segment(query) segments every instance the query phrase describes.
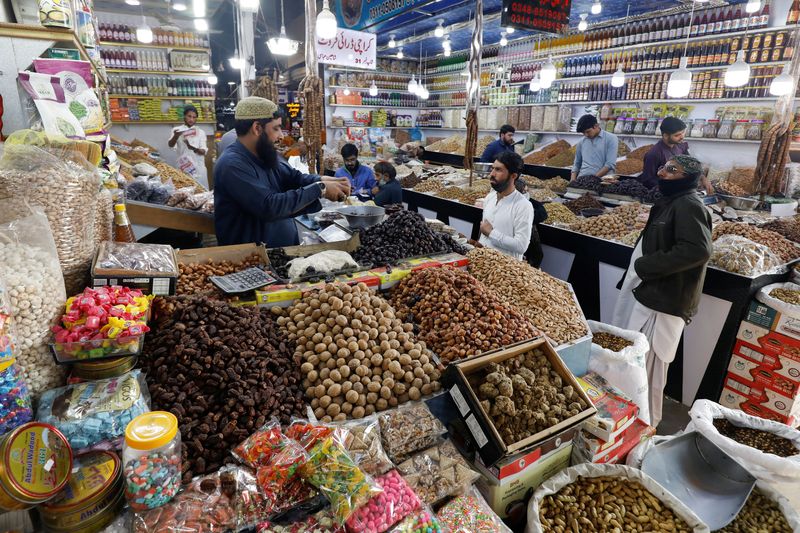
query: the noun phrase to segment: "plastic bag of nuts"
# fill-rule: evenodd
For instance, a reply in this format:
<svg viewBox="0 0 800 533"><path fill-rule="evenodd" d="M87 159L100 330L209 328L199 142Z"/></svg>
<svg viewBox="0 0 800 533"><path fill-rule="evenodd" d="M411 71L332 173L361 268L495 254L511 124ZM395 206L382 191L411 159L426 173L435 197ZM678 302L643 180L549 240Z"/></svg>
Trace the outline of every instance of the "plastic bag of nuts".
<svg viewBox="0 0 800 533"><path fill-rule="evenodd" d="M768 285L759 289L755 297L760 302L778 311L783 316L800 318L800 285L788 282Z"/></svg>
<svg viewBox="0 0 800 533"><path fill-rule="evenodd" d="M398 469L406 481L425 503L432 505L446 497L464 494L480 475L472 469L455 448L452 442L448 440L439 445L423 451L417 454L398 465Z"/></svg>
<svg viewBox="0 0 800 533"><path fill-rule="evenodd" d="M748 470L760 479L775 482L800 482L800 431L784 424L749 415L741 411L729 409L709 400L696 400L690 411L691 422L685 431L698 431L734 458L747 465ZM728 420L733 426L746 430L739 432L727 432L730 436L723 435L715 422L721 419Z"/></svg>
<svg viewBox="0 0 800 533"><path fill-rule="evenodd" d="M430 447L440 442L447 430L443 425L432 413L424 402L416 402L394 410L388 411L379 415L378 419L380 424L381 434L384 449L393 462L397 464L405 460L416 452Z"/></svg>
<svg viewBox="0 0 800 533"><path fill-rule="evenodd" d="M344 429L346 431L337 433L337 437L361 469L368 474L375 476L379 476L392 469L393 465L383 448L381 441L381 434L377 414L363 419L337 423L336 427Z"/></svg>
<svg viewBox="0 0 800 533"><path fill-rule="evenodd" d="M542 484L536 491L528 503L527 524L526 531L533 533L628 530L627 526L645 524L646 531L659 531L707 533L709 529L693 511L642 471L622 465L600 465L585 463L563 470Z"/></svg>

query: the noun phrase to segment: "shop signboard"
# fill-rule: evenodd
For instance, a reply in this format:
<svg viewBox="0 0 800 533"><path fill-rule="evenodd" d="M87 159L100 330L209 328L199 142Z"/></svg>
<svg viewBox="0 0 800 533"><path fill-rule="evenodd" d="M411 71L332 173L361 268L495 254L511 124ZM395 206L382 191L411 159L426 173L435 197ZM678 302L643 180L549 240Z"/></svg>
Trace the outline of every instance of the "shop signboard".
<svg viewBox="0 0 800 533"><path fill-rule="evenodd" d="M510 26L516 28L551 33L561 33L568 24L572 0L503 0L503 6L501 18L502 27Z"/></svg>
<svg viewBox="0 0 800 533"><path fill-rule="evenodd" d="M345 29L339 29L335 38L331 39L325 39L317 38L317 59L319 63L366 69L376 69L376 59L377 43L376 34Z"/></svg>
<svg viewBox="0 0 800 533"><path fill-rule="evenodd" d="M332 3L339 27L357 30L368 28L378 23L410 10L418 5L429 3L432 0L339 0Z"/></svg>

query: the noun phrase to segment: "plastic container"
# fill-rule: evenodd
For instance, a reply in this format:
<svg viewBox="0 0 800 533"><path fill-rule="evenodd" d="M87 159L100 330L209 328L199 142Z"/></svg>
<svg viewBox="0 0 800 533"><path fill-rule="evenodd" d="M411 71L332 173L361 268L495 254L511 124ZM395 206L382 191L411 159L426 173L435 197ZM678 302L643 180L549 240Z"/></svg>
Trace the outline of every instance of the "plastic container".
<svg viewBox="0 0 800 533"><path fill-rule="evenodd" d="M656 135L657 128L659 120L658 118L649 118L645 127L644 135Z"/></svg>
<svg viewBox="0 0 800 533"><path fill-rule="evenodd" d="M606 120L605 126L604 130L610 133L614 133L615 128L617 124L617 118L615 117L610 117L610 118Z"/></svg>
<svg viewBox="0 0 800 533"><path fill-rule="evenodd" d="M717 131L719 127L719 119L709 119L703 129L703 138L717 138Z"/></svg>
<svg viewBox="0 0 800 533"><path fill-rule="evenodd" d="M622 134L623 132L626 120L624 117L619 117L616 121L613 132L615 134Z"/></svg>
<svg viewBox="0 0 800 533"><path fill-rule="evenodd" d="M706 124L706 119L695 119L692 126L691 131L690 137L695 138L702 138L704 133L704 129Z"/></svg>
<svg viewBox="0 0 800 533"><path fill-rule="evenodd" d="M734 126L734 120L723 120L717 132L717 138L722 139L729 139L731 138Z"/></svg>
<svg viewBox="0 0 800 533"><path fill-rule="evenodd" d="M764 121L762 120L755 120L751 121L746 133L746 140L760 140L762 136L762 132Z"/></svg>
<svg viewBox="0 0 800 533"><path fill-rule="evenodd" d="M181 485L181 436L178 426L178 420L173 414L163 411L153 411L141 415L133 419L126 428L123 449L123 464L125 495L129 505L135 511L144 511L162 506L170 501L179 492Z"/></svg>
<svg viewBox="0 0 800 533"><path fill-rule="evenodd" d="M94 362L77 362L72 365L71 379L84 380L95 380L108 379L121 376L134 368L138 357L121 357L119 358L111 359Z"/></svg>
<svg viewBox="0 0 800 533"><path fill-rule="evenodd" d="M644 118L636 118L634 127L633 134L638 135L645 135L645 129L648 121Z"/></svg>
<svg viewBox="0 0 800 533"><path fill-rule="evenodd" d="M66 485L72 469L72 451L65 436L53 426L39 422L30 422L6 434L0 443L0 510L5 511L24 510L45 502L55 497ZM49 461L25 460L31 457L35 458L48 457Z"/></svg>
<svg viewBox="0 0 800 533"><path fill-rule="evenodd" d="M634 119L632 118L626 118L624 123L623 130L623 134L633 134L635 125L634 123Z"/></svg>
<svg viewBox="0 0 800 533"><path fill-rule="evenodd" d="M734 128L732 132L731 138L737 140L742 140L746 139L747 131L749 127L749 120L744 119L742 120L737 120Z"/></svg>
<svg viewBox="0 0 800 533"><path fill-rule="evenodd" d="M112 339L101 339L62 343L51 343L50 346L57 363L71 363L79 361L94 360L135 356L139 355L143 347L145 334L133 336L119 337Z"/></svg>

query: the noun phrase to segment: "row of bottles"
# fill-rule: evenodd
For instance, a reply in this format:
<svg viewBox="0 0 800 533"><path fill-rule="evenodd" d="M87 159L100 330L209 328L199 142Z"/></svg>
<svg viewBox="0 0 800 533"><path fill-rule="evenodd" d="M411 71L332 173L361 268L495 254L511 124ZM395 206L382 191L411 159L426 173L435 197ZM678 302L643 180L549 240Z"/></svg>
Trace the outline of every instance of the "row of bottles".
<svg viewBox="0 0 800 533"><path fill-rule="evenodd" d="M106 68L117 69L159 71L170 72L170 67L167 52L158 50L141 50L131 51L109 50L104 49L100 51L101 58Z"/></svg>
<svg viewBox="0 0 800 533"><path fill-rule="evenodd" d="M153 45L192 47L201 47L208 48L209 44L208 35L188 31L178 32L171 31L158 28L153 28ZM101 41L123 43L137 43L136 32L136 27L125 24L110 23L101 21L99 24L99 35Z"/></svg>
<svg viewBox="0 0 800 533"><path fill-rule="evenodd" d="M362 73L332 73L329 79L329 85L342 87L346 85L352 88L368 88L374 80L377 87L384 90L405 90L410 78L407 76L400 76L387 73L377 73L366 76Z"/></svg>
<svg viewBox="0 0 800 533"><path fill-rule="evenodd" d="M342 90L337 90L335 94L328 95L328 104L385 107L406 107L410 108L419 106L417 97L406 92L379 92L376 96L372 96L365 92L352 92L348 95L345 95Z"/></svg>
<svg viewBox="0 0 800 533"><path fill-rule="evenodd" d="M418 127L444 127L444 119L440 110L428 110L420 112L414 124Z"/></svg>
<svg viewBox="0 0 800 533"><path fill-rule="evenodd" d="M118 76L110 76L109 82L111 94L117 95L140 96L173 97L215 97L215 88L204 80L158 78L154 77L142 78L133 78Z"/></svg>

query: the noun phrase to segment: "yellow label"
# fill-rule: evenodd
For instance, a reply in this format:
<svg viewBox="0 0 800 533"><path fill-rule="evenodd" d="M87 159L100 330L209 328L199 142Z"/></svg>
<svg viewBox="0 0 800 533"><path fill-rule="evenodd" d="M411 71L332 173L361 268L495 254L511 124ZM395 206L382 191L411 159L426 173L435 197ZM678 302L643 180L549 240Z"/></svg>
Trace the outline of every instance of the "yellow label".
<svg viewBox="0 0 800 533"><path fill-rule="evenodd" d="M271 303L281 301L300 299L302 296L302 291L281 291L273 293L267 293L265 302Z"/></svg>
<svg viewBox="0 0 800 533"><path fill-rule="evenodd" d="M75 459L71 475L67 485L55 499L46 504L47 508L62 507L71 507L91 500L108 487L119 473L119 460L113 453L100 451L83 454Z"/></svg>
<svg viewBox="0 0 800 533"><path fill-rule="evenodd" d="M411 274L411 270L395 270L388 274L388 277L384 278L387 281L399 281Z"/></svg>
<svg viewBox="0 0 800 533"><path fill-rule="evenodd" d="M51 431L49 426L34 423L23 427L22 431L14 435L12 440L8 443L6 471L14 487L19 489L25 495L32 498L46 498L61 487L69 475L71 467L71 449L63 437Z"/></svg>

